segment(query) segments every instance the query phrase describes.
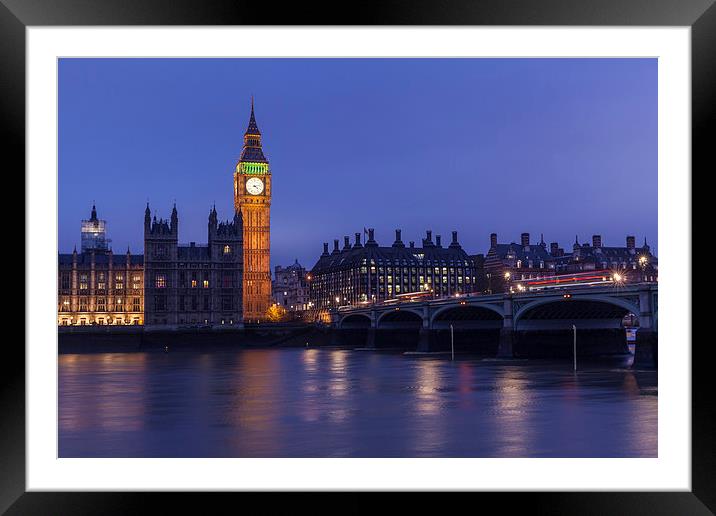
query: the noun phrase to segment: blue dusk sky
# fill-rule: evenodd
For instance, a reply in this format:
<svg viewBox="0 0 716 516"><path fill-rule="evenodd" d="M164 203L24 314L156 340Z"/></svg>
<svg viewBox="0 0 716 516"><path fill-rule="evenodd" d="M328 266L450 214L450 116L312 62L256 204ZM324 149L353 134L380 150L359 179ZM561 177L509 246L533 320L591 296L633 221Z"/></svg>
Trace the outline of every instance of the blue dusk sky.
<svg viewBox="0 0 716 516"><path fill-rule="evenodd" d="M291 264L296 258L310 269L326 243L374 226L379 244L391 245L396 227L402 229L403 240L419 242L428 228L448 242L452 229L470 254L488 252L490 232L498 233L499 242L519 242L522 231L570 249L577 234L581 243L600 233L605 245L623 245L629 233L657 248L657 59L61 59L59 65L59 250L66 253L79 246L80 220L88 217L94 200L100 218L108 220L108 234L115 252L143 253L143 216L147 200L156 217L168 218L175 200L179 211L179 242L206 243L208 210L216 203L220 221L233 217L233 175L249 116L251 94L255 96L256 116L272 171L271 246L272 265Z"/></svg>

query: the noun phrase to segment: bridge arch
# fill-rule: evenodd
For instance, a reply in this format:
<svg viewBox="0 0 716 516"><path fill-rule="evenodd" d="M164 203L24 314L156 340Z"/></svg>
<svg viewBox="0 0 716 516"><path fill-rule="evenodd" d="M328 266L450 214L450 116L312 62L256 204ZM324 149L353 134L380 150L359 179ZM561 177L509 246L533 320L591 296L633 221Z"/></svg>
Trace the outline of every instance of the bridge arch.
<svg viewBox="0 0 716 516"><path fill-rule="evenodd" d="M423 318L422 314L414 310L397 307L395 308L384 312L379 315L376 325L378 329L391 328L420 328L423 324Z"/></svg>
<svg viewBox="0 0 716 516"><path fill-rule="evenodd" d="M623 298L607 296L580 296L576 298L548 298L535 300L520 307L513 316L513 322L515 330L526 329L530 322L543 321L552 321L555 325L559 321L577 321L582 320L599 321L620 321L628 312L639 316L639 304Z"/></svg>
<svg viewBox="0 0 716 516"><path fill-rule="evenodd" d="M450 305L440 308L432 314L430 327L436 329L447 328L451 324L456 328L471 329L500 328L503 324L504 317L503 310L497 306L486 304L467 304Z"/></svg>
<svg viewBox="0 0 716 516"><path fill-rule="evenodd" d="M343 329L358 329L369 328L371 325L371 318L369 314L365 313L355 313L344 316L339 322L338 328Z"/></svg>

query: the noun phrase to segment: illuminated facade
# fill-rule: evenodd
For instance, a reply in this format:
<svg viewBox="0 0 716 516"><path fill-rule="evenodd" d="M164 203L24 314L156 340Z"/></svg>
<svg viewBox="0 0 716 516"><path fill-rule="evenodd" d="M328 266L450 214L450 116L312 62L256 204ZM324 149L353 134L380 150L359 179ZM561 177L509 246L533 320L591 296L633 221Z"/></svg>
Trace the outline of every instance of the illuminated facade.
<svg viewBox="0 0 716 516"><path fill-rule="evenodd" d="M270 244L270 209L272 190L270 165L262 150L261 134L256 123L252 98L249 124L244 136L244 143L241 155L234 172L234 202L235 210L243 215L243 313L245 321L256 321L265 319L271 300Z"/></svg>
<svg viewBox="0 0 716 516"><path fill-rule="evenodd" d="M131 255L129 248L125 255L114 255L111 249L107 250L103 224L101 235L93 233L92 237L86 240L85 223L98 221L94 205L89 221L82 221L82 252L78 253L76 249L70 254L58 254L58 325L136 325L144 323L144 286L143 255Z"/></svg>
<svg viewBox="0 0 716 516"><path fill-rule="evenodd" d="M407 247L401 240L401 231L396 229L396 238L391 247L380 247L374 238L374 229L369 229L366 244L361 243L361 233L356 233L353 246L348 237L344 237L344 247L339 249L339 240L334 240L334 250L329 253L328 244L324 243L323 253L308 275L310 298L313 307L320 309L352 304L379 302L404 294L429 291L433 297L443 297L475 291L479 274L475 258L468 255L459 244L456 231L452 232L452 242L446 247L442 247L440 235L433 243L431 231L427 231L421 247L416 247L412 241Z"/></svg>
<svg viewBox="0 0 716 516"><path fill-rule="evenodd" d="M150 206L146 207L144 220L145 322L146 326L162 326L175 327L203 325L217 327L242 326L242 291L243 247L241 214L236 211L232 221L218 223L216 208L211 209L208 220L208 245L198 245L192 242L188 245L178 245L178 232L179 220L177 211L174 207L169 221L151 217Z"/></svg>

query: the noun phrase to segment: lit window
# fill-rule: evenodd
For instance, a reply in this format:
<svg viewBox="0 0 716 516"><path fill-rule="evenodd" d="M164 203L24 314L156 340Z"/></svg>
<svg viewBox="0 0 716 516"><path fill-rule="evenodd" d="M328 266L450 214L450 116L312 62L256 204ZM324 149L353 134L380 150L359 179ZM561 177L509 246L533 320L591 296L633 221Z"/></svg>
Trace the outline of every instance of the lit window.
<svg viewBox="0 0 716 516"><path fill-rule="evenodd" d="M224 254L229 254L231 253L231 249L229 245L225 245L223 250Z"/></svg>
<svg viewBox="0 0 716 516"><path fill-rule="evenodd" d="M157 274L155 278L155 287L158 288L165 288L166 286L166 278L164 274Z"/></svg>
<svg viewBox="0 0 716 516"><path fill-rule="evenodd" d="M209 286L209 281L205 279L204 281L203 279L203 288L208 288Z"/></svg>
<svg viewBox="0 0 716 516"><path fill-rule="evenodd" d="M192 288L196 288L197 286L197 281L196 279L192 279L191 282L191 286Z"/></svg>

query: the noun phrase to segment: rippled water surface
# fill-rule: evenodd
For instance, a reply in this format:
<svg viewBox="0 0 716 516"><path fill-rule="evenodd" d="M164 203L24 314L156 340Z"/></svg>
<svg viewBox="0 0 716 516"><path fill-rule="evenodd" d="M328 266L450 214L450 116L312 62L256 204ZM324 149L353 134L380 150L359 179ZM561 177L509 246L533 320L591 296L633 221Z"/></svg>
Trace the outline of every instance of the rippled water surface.
<svg viewBox="0 0 716 516"><path fill-rule="evenodd" d="M631 371L618 362L584 364L575 376L570 362L504 361L459 357L452 363L448 356L424 357L335 349L274 349L236 351L60 355L59 360L59 451L60 457L573 457L657 457L657 383L655 371Z"/></svg>

